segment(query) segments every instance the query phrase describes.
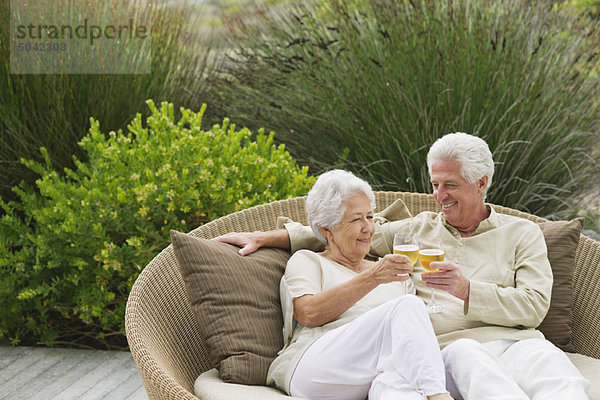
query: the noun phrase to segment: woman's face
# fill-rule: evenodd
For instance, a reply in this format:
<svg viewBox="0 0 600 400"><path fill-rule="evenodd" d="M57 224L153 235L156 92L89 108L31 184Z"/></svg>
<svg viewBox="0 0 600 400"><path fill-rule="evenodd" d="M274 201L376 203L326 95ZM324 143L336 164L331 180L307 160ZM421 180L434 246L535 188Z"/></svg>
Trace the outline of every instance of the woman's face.
<svg viewBox="0 0 600 400"><path fill-rule="evenodd" d="M373 212L368 197L363 193L358 193L348 197L343 201L344 213L340 222L335 230L325 231L324 234L328 240L328 245L332 251L338 252L344 257L350 260L360 260L369 252L371 239L374 233Z"/></svg>

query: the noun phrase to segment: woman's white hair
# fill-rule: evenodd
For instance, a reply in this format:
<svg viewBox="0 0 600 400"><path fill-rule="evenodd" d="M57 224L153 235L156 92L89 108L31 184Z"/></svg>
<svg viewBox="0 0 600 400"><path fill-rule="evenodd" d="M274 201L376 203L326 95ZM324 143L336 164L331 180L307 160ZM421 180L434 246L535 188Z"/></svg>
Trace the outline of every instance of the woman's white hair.
<svg viewBox="0 0 600 400"><path fill-rule="evenodd" d="M494 172L494 164L491 152L486 142L482 138L460 132L445 135L437 140L431 147L427 156L427 163L430 176L432 172L432 165L437 161L457 161L460 165L460 174L468 183L474 183L487 174L488 180L487 185L482 194L484 200L491 185Z"/></svg>
<svg viewBox="0 0 600 400"><path fill-rule="evenodd" d="M327 240L320 230L320 227L331 230L335 230L340 222L345 210L343 203L348 197L358 193L362 193L366 195L370 202L372 208L375 209L375 196L369 184L348 171L336 169L321 174L308 194L306 201L306 209L310 226L316 236L322 243L327 244Z"/></svg>

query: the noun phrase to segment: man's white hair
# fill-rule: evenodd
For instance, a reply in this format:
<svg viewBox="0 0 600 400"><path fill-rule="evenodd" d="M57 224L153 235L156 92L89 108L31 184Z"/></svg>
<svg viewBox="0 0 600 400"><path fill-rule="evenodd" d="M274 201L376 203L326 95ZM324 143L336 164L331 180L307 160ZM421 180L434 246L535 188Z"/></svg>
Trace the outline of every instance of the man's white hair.
<svg viewBox="0 0 600 400"><path fill-rule="evenodd" d="M340 222L345 210L343 203L348 197L358 193L362 193L366 195L370 202L372 208L375 209L375 197L371 187L367 182L351 173L347 171L337 169L321 174L308 194L306 201L306 209L310 226L316 236L322 243L327 244L327 240L320 230L320 227L330 230L335 230Z"/></svg>
<svg viewBox="0 0 600 400"><path fill-rule="evenodd" d="M437 161L457 161L460 165L460 174L468 183L474 183L487 174L488 180L487 185L482 194L484 200L491 185L494 172L494 164L491 152L486 142L482 139L476 136L460 132L445 135L437 140L431 147L427 156L427 163L430 177L432 173L432 165Z"/></svg>

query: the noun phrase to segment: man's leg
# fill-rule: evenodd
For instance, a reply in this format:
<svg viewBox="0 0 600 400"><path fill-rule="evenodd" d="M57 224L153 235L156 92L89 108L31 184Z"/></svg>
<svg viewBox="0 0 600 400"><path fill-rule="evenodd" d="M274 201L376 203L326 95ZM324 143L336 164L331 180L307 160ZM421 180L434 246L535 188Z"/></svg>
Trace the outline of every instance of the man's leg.
<svg viewBox="0 0 600 400"><path fill-rule="evenodd" d="M530 339L514 342L500 357L501 362L505 365L507 370L512 374L519 385L533 400L550 399L573 400L583 400L588 399L587 392L589 388L589 384L579 372L564 353L550 342L544 339Z"/></svg>
<svg viewBox="0 0 600 400"><path fill-rule="evenodd" d="M484 345L472 339L459 339L443 349L442 354L446 368L446 374L447 386L451 394L455 399L476 400L530 400L515 381L514 377L507 372L497 357L504 351L505 346L494 346L493 343Z"/></svg>

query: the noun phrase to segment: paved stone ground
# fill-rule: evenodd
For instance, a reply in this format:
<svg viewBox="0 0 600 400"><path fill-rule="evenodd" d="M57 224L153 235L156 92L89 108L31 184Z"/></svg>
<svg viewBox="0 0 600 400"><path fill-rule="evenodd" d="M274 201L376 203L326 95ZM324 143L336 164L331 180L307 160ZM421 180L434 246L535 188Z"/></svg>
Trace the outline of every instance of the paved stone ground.
<svg viewBox="0 0 600 400"><path fill-rule="evenodd" d="M143 387L142 381L130 352L118 352L20 346L16 347L0 346L0 399L13 400L29 399L52 400L97 400L101 399L112 400L147 400L148 397Z"/></svg>

